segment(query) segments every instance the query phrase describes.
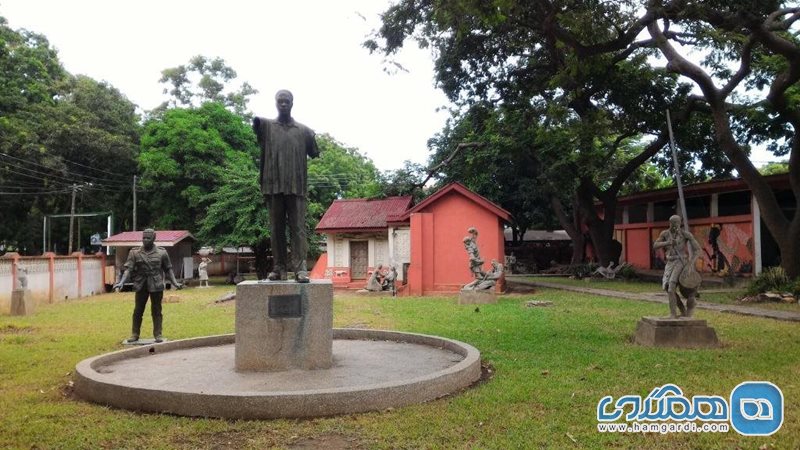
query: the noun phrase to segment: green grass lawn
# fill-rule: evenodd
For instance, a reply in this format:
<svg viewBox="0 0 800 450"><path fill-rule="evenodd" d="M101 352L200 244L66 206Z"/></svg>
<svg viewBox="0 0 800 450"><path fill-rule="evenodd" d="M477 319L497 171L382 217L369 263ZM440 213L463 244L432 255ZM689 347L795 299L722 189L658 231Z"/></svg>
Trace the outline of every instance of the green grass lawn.
<svg viewBox="0 0 800 450"><path fill-rule="evenodd" d="M566 277L523 277L524 280L529 281L550 283L571 286L587 288L603 289L637 293L648 293L659 292L662 290L659 282L644 281L636 280L612 280L597 278L574 279Z"/></svg>
<svg viewBox="0 0 800 450"><path fill-rule="evenodd" d="M75 364L85 358L121 348L120 341L128 335L133 304L131 293L111 294L39 307L35 315L23 318L0 316L0 448L264 448L268 447L329 448L359 445L363 448L649 448L672 449L723 448L800 448L800 328L798 324L704 311L696 313L714 326L725 347L711 350L678 350L643 348L629 343L639 317L665 314L662 305L543 289L532 295L504 296L497 305L458 306L453 298L412 298L336 297L334 304L334 325L392 329L438 335L468 342L480 350L484 361L493 367L493 378L458 394L423 404L380 412L306 420L238 421L145 414L107 408L73 399L68 388ZM733 431L723 434L602 434L596 431L596 406L602 396L643 395L665 383L677 383L688 397L707 394L727 397L733 387L746 380L768 380L781 387L785 398L785 423L772 437L747 438ZM232 289L228 287L180 290L180 302L164 304L166 337L173 339L234 332L234 304L215 304L213 300ZM533 299L554 301L553 307L525 308L525 301ZM149 336L150 320L146 316L143 335Z"/></svg>

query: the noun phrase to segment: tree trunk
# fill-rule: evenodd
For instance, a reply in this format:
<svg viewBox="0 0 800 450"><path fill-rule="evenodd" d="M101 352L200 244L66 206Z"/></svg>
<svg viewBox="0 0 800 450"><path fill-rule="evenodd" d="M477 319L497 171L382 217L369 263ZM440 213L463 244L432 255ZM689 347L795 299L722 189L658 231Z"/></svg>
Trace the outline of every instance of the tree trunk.
<svg viewBox="0 0 800 450"><path fill-rule="evenodd" d="M777 54L783 55L789 63L787 70L774 78L767 100L792 126L794 132L792 146L789 157L789 177L791 187L796 199L797 210L791 221L783 212L772 189L750 160L748 156L737 142L730 128L730 115L725 102L732 90L743 78L734 76L723 89L716 88L713 79L702 68L683 57L666 38L656 22L651 22L648 26L649 33L655 40L661 52L668 60L667 69L692 79L700 89L711 110L714 124L716 141L751 190L759 205L761 217L778 244L781 252L781 265L790 277L800 277L800 211L800 178L800 141L797 136L800 120L796 108L790 106L785 92L800 79L800 67L798 63L797 46L786 40L778 38L777 34L762 26L757 27L754 34L769 48ZM746 75L750 59L749 40L742 53L742 65L739 72Z"/></svg>
<svg viewBox="0 0 800 450"><path fill-rule="evenodd" d="M594 255L601 266L608 266L608 263L614 259L614 247L612 244L613 238L616 204L616 195L603 196L606 197L601 205L603 209L603 217L600 216L594 203L594 198L590 181L583 180L578 188L578 200L580 203L580 208L586 218L586 222L593 245Z"/></svg>
<svg viewBox="0 0 800 450"><path fill-rule="evenodd" d="M555 195L551 195L550 200L551 206L557 217L560 224L572 240L573 247L571 260L571 264L580 264L584 261L585 255L585 240L581 228L580 213L577 204L573 207L573 215L572 220L567 216L559 199Z"/></svg>

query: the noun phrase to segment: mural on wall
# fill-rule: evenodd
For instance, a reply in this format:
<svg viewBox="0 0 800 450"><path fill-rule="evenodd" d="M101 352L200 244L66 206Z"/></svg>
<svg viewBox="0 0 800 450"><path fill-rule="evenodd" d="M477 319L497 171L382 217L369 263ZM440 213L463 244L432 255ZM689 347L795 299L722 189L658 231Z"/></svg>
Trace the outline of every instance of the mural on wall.
<svg viewBox="0 0 800 450"><path fill-rule="evenodd" d="M698 260L697 269L702 272L709 272L722 276L739 273L744 274L753 274L754 248L752 227L750 223L712 223L707 225L699 225L691 227L691 231L703 248L703 252ZM653 269L664 269L663 252L653 250L651 256ZM655 240L666 227L651 228L651 242Z"/></svg>

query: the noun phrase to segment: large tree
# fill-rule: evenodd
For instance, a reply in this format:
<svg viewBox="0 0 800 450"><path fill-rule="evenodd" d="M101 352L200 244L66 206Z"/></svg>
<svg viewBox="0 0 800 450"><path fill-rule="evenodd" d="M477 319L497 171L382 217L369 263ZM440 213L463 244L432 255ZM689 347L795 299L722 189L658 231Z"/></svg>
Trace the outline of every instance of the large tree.
<svg viewBox="0 0 800 450"><path fill-rule="evenodd" d="M223 170L226 161L247 157L256 158L259 154L252 129L241 117L228 110L221 103L207 102L200 107L169 109L147 121L142 135L139 162L142 178L141 186L147 191L140 206L145 222L161 228L195 230L209 203L208 195L224 183L227 175Z"/></svg>
<svg viewBox="0 0 800 450"><path fill-rule="evenodd" d="M597 256L604 265L611 258L616 199L624 183L646 161L663 148L668 140L663 111L674 106L674 120L679 123L689 119L695 104L686 98L688 87L679 85L674 75L648 66L652 42L635 41L651 18L639 16L639 6L633 2L548 1L534 2L510 1L489 3L477 0L446 2L434 0L404 0L389 8L383 15L383 27L366 44L369 49L392 55L410 38L434 48L437 83L454 103L464 109L484 101L531 121L510 138L515 139L528 130L537 128L539 147L528 148L538 156L527 161L539 162L545 172L554 166L562 169L554 176L560 182L549 191L561 193L565 177L574 181L574 203L588 226ZM579 229L572 229L573 238L578 239Z"/></svg>
<svg viewBox="0 0 800 450"><path fill-rule="evenodd" d="M29 31L9 29L4 18L0 17L0 193L0 208L4 212L0 227L0 241L13 242L28 253L41 252L41 215L69 212L72 184L79 186L77 212L112 210L116 217L124 219L130 212L130 179L135 169L135 159L138 148L139 124L134 105L114 87L85 76L73 76L64 70L55 51L44 36ZM53 241L59 250L66 250L68 221L54 222ZM105 219L90 220L78 240L80 246L92 232L105 230Z"/></svg>
<svg viewBox="0 0 800 450"><path fill-rule="evenodd" d="M236 71L225 63L222 58L210 58L200 55L191 58L188 64L180 65L176 67L164 69L160 81L165 87L162 92L170 98L155 110L162 111L172 107L196 107L205 102L216 102L224 105L235 113L249 120L251 114L247 108L250 97L258 92L247 82L242 82L236 89L232 86L237 76Z"/></svg>
<svg viewBox="0 0 800 450"><path fill-rule="evenodd" d="M797 134L800 124L800 44L797 25L800 18L800 7L793 2L773 1L752 2L748 1L704 2L678 1L653 1L648 4L648 14L659 19L648 21L648 32L667 61L667 69L691 79L701 91L696 97L710 112L713 122L715 140L752 191L759 205L763 220L779 245L782 266L792 278L800 275L800 196L800 139ZM795 207L790 211L782 210L773 191L748 157L750 142L765 142L779 156L788 154L788 167L790 186L796 200ZM699 51L706 53L705 59L699 64L686 57L687 53Z"/></svg>

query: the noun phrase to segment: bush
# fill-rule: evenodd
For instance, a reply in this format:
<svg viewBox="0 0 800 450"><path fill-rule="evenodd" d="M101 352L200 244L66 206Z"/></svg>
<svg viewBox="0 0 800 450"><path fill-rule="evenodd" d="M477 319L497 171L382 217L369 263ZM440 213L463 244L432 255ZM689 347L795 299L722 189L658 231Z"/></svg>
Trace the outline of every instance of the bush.
<svg viewBox="0 0 800 450"><path fill-rule="evenodd" d="M635 280L639 278L639 276L635 268L631 265L626 265L618 271L618 275L621 279L628 280Z"/></svg>
<svg viewBox="0 0 800 450"><path fill-rule="evenodd" d="M595 270L600 266L594 263L584 263L582 264L575 264L567 266L565 273L571 276L574 276L579 279L591 276Z"/></svg>
<svg viewBox="0 0 800 450"><path fill-rule="evenodd" d="M754 278L748 289L747 294L752 295L767 292L788 292L798 288L800 281L792 282L782 267L768 267L760 274Z"/></svg>

